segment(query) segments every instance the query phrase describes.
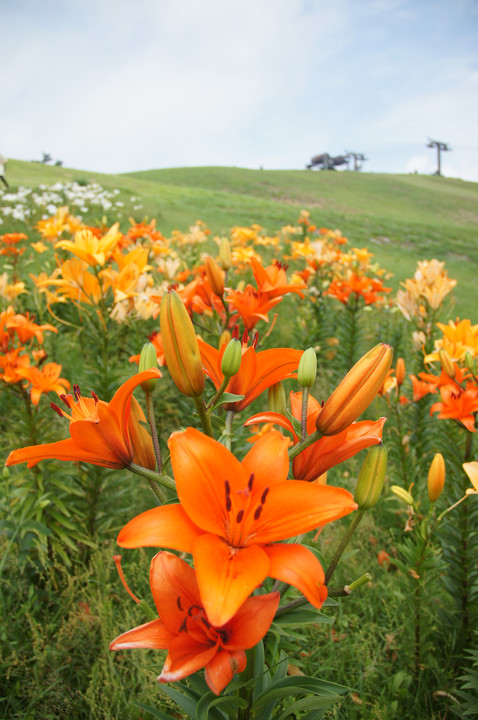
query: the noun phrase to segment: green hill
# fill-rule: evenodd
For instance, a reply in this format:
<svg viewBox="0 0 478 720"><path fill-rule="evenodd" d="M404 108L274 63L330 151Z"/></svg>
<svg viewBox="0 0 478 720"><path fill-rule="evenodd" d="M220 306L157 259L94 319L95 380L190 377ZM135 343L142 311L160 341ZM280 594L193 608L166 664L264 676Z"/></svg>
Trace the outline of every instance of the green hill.
<svg viewBox="0 0 478 720"><path fill-rule="evenodd" d="M119 188L123 193L141 197L143 208L141 215L157 218L158 228L167 234L174 228L183 229L201 218L214 233L225 233L234 225L260 224L271 232L286 224L294 223L301 208L308 209L315 225L333 228L340 228L354 246L368 246L382 266L394 273L394 285L414 273L417 260L435 257L446 262L449 275L458 279L456 313L476 321L476 279L478 268L478 184L434 176L339 172L250 170L241 168L211 167L177 168L112 175L54 167L11 160L8 166L8 178L13 187L74 180L97 182L108 189Z"/></svg>

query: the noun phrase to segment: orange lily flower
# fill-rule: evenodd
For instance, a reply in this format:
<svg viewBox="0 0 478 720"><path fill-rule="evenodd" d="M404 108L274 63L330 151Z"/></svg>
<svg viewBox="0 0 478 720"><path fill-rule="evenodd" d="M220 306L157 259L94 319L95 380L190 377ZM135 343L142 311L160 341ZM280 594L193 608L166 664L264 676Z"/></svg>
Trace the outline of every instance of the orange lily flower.
<svg viewBox="0 0 478 720"><path fill-rule="evenodd" d="M102 238L96 237L94 233L89 229L80 230L76 232L74 241L63 240L56 243L55 248L60 248L65 249L91 266L95 267L97 265L103 266L112 254L115 247L122 236L119 230L119 223L115 223Z"/></svg>
<svg viewBox="0 0 478 720"><path fill-rule="evenodd" d="M362 421L353 423L347 428L334 436L325 436L297 455L293 460L293 472L294 478L306 481L315 481L332 467L352 457L362 450L381 443L383 426L387 418L382 417L377 421ZM268 412L254 415L243 424L247 426L262 422L272 422L285 428L293 435L294 444L298 442L299 438L291 421L279 413ZM307 413L307 434L312 434L316 428L315 424L322 405L309 394ZM293 417L300 421L301 417L302 397L302 392L290 393L291 411Z"/></svg>
<svg viewBox="0 0 478 720"><path fill-rule="evenodd" d="M231 379L226 388L226 392L245 396L240 402L226 404L225 409L240 412L252 402L266 389L278 382L287 378L295 378L300 359L303 351L288 348L270 349L256 353L254 345L248 347L244 342L242 349L242 358L239 370ZM198 337L198 343L204 371L212 381L217 389L221 386L224 377L221 371L221 365L222 357L226 348L226 343L218 350Z"/></svg>
<svg viewBox="0 0 478 720"><path fill-rule="evenodd" d="M240 316L246 328L250 330L255 327L259 320L269 321L268 312L283 299L281 296L271 297L270 293L257 290L251 285L247 285L243 291L228 289L226 299L232 309L236 311Z"/></svg>
<svg viewBox="0 0 478 720"><path fill-rule="evenodd" d="M41 368L33 367L29 367L18 370L18 374L29 381L32 385L31 392L31 401L33 405L37 405L41 397L42 393L55 392L60 395L69 390L71 384L65 379L60 377L62 366L53 362L44 364Z"/></svg>
<svg viewBox="0 0 478 720"><path fill-rule="evenodd" d="M117 543L123 547L161 546L192 553L202 602L210 622L219 627L227 624L254 589L269 576L296 586L315 607L320 607L327 596L322 567L314 554L303 545L274 543L316 528L349 513L357 507L351 494L344 489L287 480L289 463L287 451L289 441L276 431L269 432L260 439L240 462L220 443L190 427L184 431L173 433L168 441L180 504L167 505L151 509L131 520L120 532Z"/></svg>
<svg viewBox="0 0 478 720"><path fill-rule="evenodd" d="M53 408L61 415L70 420L69 428L71 437L54 443L32 446L12 451L5 462L7 466L27 462L29 468L44 459L56 459L64 461L81 461L112 468L125 468L133 462L154 470L155 462L151 439L148 432L141 424L145 419L143 412L132 394L135 388L146 380L162 376L156 368L137 374L125 382L117 391L109 403L102 401L94 394L92 398L83 398L78 387L74 386L74 398L70 395L60 396L68 409L69 413L52 404Z"/></svg>
<svg viewBox="0 0 478 720"><path fill-rule="evenodd" d="M297 293L302 299L304 296L302 292L307 287L304 283L299 285L288 285L287 280L286 272L288 266L275 259L273 264L264 268L257 258L252 257L250 261L255 279L260 293L268 292L267 293L271 299L289 293Z"/></svg>
<svg viewBox="0 0 478 720"><path fill-rule="evenodd" d="M15 331L20 342L25 343L35 337L41 345L43 342L43 331L46 330L58 333L57 328L50 324L37 325L30 316L28 312L25 315L19 314L12 315L6 319L5 329Z"/></svg>
<svg viewBox="0 0 478 720"><path fill-rule="evenodd" d="M438 402L432 405L430 409L430 415L437 411L441 411L437 418L444 419L454 419L460 422L471 432L475 432L475 415L478 410L478 387L469 381L465 390L460 390L460 388L453 388L448 385L441 388L441 394L442 402Z"/></svg>
<svg viewBox="0 0 478 720"><path fill-rule="evenodd" d="M235 615L222 628L215 628L208 620L202 605L195 572L185 561L168 552L160 552L152 560L150 570L150 586L160 618L149 622L122 634L111 643L110 650L117 650L141 648L154 649L168 649L168 654L158 680L163 683L181 680L204 667L206 683L217 696L233 678L233 674L244 671L246 664L246 650L256 645L269 629L280 599L278 592L248 598Z"/></svg>

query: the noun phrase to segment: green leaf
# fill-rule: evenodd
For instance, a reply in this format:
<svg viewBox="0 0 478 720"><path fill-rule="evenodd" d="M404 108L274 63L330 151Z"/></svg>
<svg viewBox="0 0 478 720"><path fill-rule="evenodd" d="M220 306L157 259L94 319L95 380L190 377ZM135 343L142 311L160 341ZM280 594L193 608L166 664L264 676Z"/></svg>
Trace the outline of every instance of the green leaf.
<svg viewBox="0 0 478 720"><path fill-rule="evenodd" d="M346 687L315 678L304 676L287 677L272 683L266 692L261 695L254 704L254 707L260 707L271 700L289 696L289 695L312 694L322 697L329 697L341 694L347 691Z"/></svg>
<svg viewBox="0 0 478 720"><path fill-rule="evenodd" d="M274 624L281 626L294 625L300 625L314 623L320 623L331 624L334 622L334 618L326 615L314 609L310 605L308 606L292 609L290 611L274 620Z"/></svg>
<svg viewBox="0 0 478 720"><path fill-rule="evenodd" d="M188 695L174 688L167 685L161 686L161 691L167 695L183 710L187 713L192 720L195 720L196 708L199 698L192 692ZM180 686L185 690L184 686Z"/></svg>
<svg viewBox="0 0 478 720"><path fill-rule="evenodd" d="M137 707L143 710L155 718L158 718L158 720L171 720L171 716L166 714L155 708L150 707L138 702L133 702L132 705Z"/></svg>
<svg viewBox="0 0 478 720"><path fill-rule="evenodd" d="M213 407L215 408L227 403L238 402L244 398L244 395L239 395L225 392L218 400Z"/></svg>
<svg viewBox="0 0 478 720"><path fill-rule="evenodd" d="M210 691L200 699L196 707L196 711L195 720L209 720L209 718L219 718L219 720L230 717L235 717L237 713L235 712L236 708L247 708L247 699L236 696L228 695L217 697ZM222 704L227 716L216 707ZM210 714L211 708L214 711Z"/></svg>

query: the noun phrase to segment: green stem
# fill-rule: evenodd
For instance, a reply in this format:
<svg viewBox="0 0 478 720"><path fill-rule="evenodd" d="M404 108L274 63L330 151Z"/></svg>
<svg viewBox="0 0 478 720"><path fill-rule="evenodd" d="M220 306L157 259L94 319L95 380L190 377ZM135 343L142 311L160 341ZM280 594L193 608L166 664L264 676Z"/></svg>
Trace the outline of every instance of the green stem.
<svg viewBox="0 0 478 720"><path fill-rule="evenodd" d="M240 678L246 683L240 687L239 692L240 697L246 700L248 706L238 709L237 720L251 720L253 716L252 713L252 708L253 690L254 686L252 682L255 672L255 666L256 647L246 650L247 665Z"/></svg>
<svg viewBox="0 0 478 720"><path fill-rule="evenodd" d="M301 419L301 443L305 440L307 436L307 419L308 399L309 391L307 387L304 387L302 391L302 396Z"/></svg>
<svg viewBox="0 0 478 720"><path fill-rule="evenodd" d="M365 511L363 508L359 508L343 538L339 545L329 566L326 573L324 583L327 586L330 580L346 547L355 531L363 516Z"/></svg>
<svg viewBox="0 0 478 720"><path fill-rule="evenodd" d="M157 430L152 399L152 392L149 388L145 390L148 420L150 425L152 441L157 464L158 472L161 473L162 467L162 459L161 452Z"/></svg>
<svg viewBox="0 0 478 720"><path fill-rule="evenodd" d="M235 414L234 410L229 410L226 415L225 428L224 433L223 433L226 439L226 449L231 450L232 439L233 435L232 430L232 426Z"/></svg>
<svg viewBox="0 0 478 720"><path fill-rule="evenodd" d="M162 502L166 501L166 497L159 486L162 485L168 489L176 491L176 486L173 479L164 474L160 474L155 471L150 470L131 462L128 469L134 473L147 478L151 487L155 493Z"/></svg>
<svg viewBox="0 0 478 720"><path fill-rule="evenodd" d="M224 393L229 382L230 377L225 376L219 388L214 396L208 404L206 409L208 414L213 410L215 405L220 398Z"/></svg>
<svg viewBox="0 0 478 720"><path fill-rule="evenodd" d="M202 396L196 396L192 398L194 402L199 415L202 427L206 435L213 437L212 425L210 417L206 410L206 407Z"/></svg>
<svg viewBox="0 0 478 720"><path fill-rule="evenodd" d="M289 460L291 460L297 456L301 452L320 439L322 435L319 431L315 431L315 432L308 436L305 440L301 441L291 448L288 452Z"/></svg>

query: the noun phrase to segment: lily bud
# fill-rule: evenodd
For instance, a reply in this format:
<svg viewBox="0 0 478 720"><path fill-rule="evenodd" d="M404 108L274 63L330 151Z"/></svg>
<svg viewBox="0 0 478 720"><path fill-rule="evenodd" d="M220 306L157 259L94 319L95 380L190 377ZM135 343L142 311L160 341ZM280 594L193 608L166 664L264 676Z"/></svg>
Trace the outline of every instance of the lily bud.
<svg viewBox="0 0 478 720"><path fill-rule="evenodd" d="M436 453L429 468L428 477L428 493L430 502L434 503L440 496L443 490L445 482L445 464L444 459L441 453Z"/></svg>
<svg viewBox="0 0 478 720"><path fill-rule="evenodd" d="M222 333L220 337L218 345L218 349L220 350L224 344L228 344L232 338L232 335L230 331L226 329Z"/></svg>
<svg viewBox="0 0 478 720"><path fill-rule="evenodd" d="M155 346L151 343L146 343L143 347L140 355L138 372L142 372L157 367L157 356ZM154 378L141 383L142 390L151 392L155 387L158 380Z"/></svg>
<svg viewBox="0 0 478 720"><path fill-rule="evenodd" d="M371 403L384 381L391 366L393 355L392 347L385 344L378 344L358 361L347 374L325 403L317 418L316 427L323 435L336 435L349 426Z"/></svg>
<svg viewBox="0 0 478 720"><path fill-rule="evenodd" d="M401 487L396 485L392 485L390 489L394 494L410 506L414 504L414 500L412 496L408 491Z"/></svg>
<svg viewBox="0 0 478 720"><path fill-rule="evenodd" d="M146 423L146 419L140 405L134 396L131 397L131 409L128 424L133 450L133 459L134 463L151 470L154 470L156 466L156 460L152 440L148 431L142 423Z"/></svg>
<svg viewBox="0 0 478 720"><path fill-rule="evenodd" d="M220 239L219 252L219 256L221 268L225 271L229 270L232 264L230 243L227 237L223 237Z"/></svg>
<svg viewBox="0 0 478 720"><path fill-rule="evenodd" d="M304 351L301 357L298 368L298 382L302 387L311 388L314 384L317 372L317 357L314 348L309 348Z"/></svg>
<svg viewBox="0 0 478 720"><path fill-rule="evenodd" d="M448 352L442 348L438 352L441 366L443 370L452 380L455 376L456 372L455 366Z"/></svg>
<svg viewBox="0 0 478 720"><path fill-rule="evenodd" d="M232 377L237 373L240 367L242 356L242 343L237 339L233 337L228 344L224 352L221 363L221 371L225 377Z"/></svg>
<svg viewBox="0 0 478 720"><path fill-rule="evenodd" d="M405 378L406 370L404 359L401 357L399 357L396 362L395 375L397 383L399 387L403 384Z"/></svg>
<svg viewBox="0 0 478 720"><path fill-rule="evenodd" d="M160 321L163 348L167 366L173 380L180 392L191 397L199 397L204 390L205 383L198 343L192 322L180 297L175 291L170 291L164 295L161 302Z"/></svg>
<svg viewBox="0 0 478 720"><path fill-rule="evenodd" d="M473 373L475 373L475 360L472 354L468 351L466 351L464 359L465 366Z"/></svg>
<svg viewBox="0 0 478 720"><path fill-rule="evenodd" d="M354 499L360 508L366 510L372 508L377 503L382 491L387 467L387 457L388 453L386 449L383 445L377 445L370 449L362 466L357 483Z"/></svg>
<svg viewBox="0 0 478 720"><path fill-rule="evenodd" d="M268 392L268 408L269 412L275 412L285 416L286 414L286 398L283 383L279 381L269 387Z"/></svg>
<svg viewBox="0 0 478 720"><path fill-rule="evenodd" d="M211 256L207 256L205 260L205 269L208 282L215 295L221 297L224 293L224 279L223 272L215 260Z"/></svg>

